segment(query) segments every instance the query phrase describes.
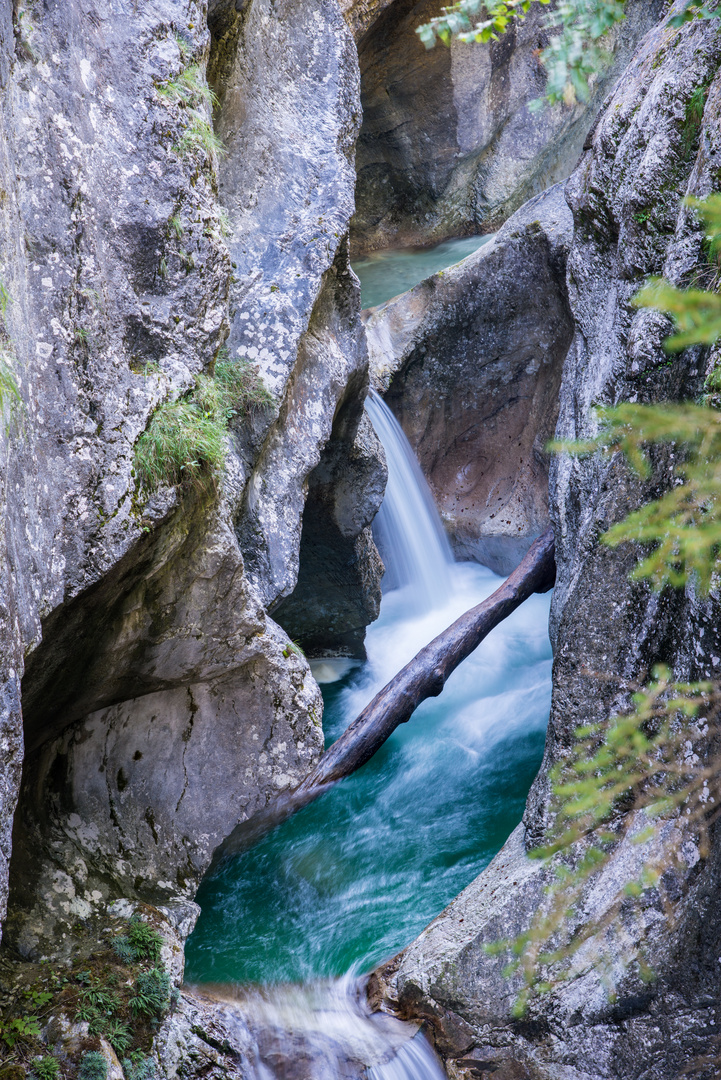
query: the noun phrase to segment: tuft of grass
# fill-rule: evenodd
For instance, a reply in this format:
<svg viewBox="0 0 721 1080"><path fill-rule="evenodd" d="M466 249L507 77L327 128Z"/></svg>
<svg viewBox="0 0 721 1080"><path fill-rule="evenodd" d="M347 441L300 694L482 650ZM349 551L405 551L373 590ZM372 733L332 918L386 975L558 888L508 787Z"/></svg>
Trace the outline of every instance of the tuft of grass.
<svg viewBox="0 0 721 1080"><path fill-rule="evenodd" d="M3 319L5 318L8 306L12 302L12 298L4 283L0 279L0 309Z"/></svg>
<svg viewBox="0 0 721 1080"><path fill-rule="evenodd" d="M108 1070L107 1060L101 1052L97 1051L91 1051L83 1055L78 1072L78 1080L107 1080Z"/></svg>
<svg viewBox="0 0 721 1080"><path fill-rule="evenodd" d="M178 239L183 236L184 230L183 223L179 215L175 214L169 220L169 227Z"/></svg>
<svg viewBox="0 0 721 1080"><path fill-rule="evenodd" d="M203 103L214 109L218 103L216 95L208 85L200 65L194 64L188 67L177 77L164 83L157 88L161 95L174 103L181 103L188 106L198 105Z"/></svg>
<svg viewBox="0 0 721 1080"><path fill-rule="evenodd" d="M195 489L207 489L224 465L226 425L215 416L204 411L197 402L190 400L162 404L152 418L148 427L139 438L135 448L135 469L142 485L149 492L161 486L172 486L183 483Z"/></svg>
<svg viewBox="0 0 721 1080"><path fill-rule="evenodd" d="M208 157L221 156L225 153L225 147L206 117L195 109L190 109L191 121L173 150L181 156L194 152L204 152Z"/></svg>
<svg viewBox="0 0 721 1080"><path fill-rule="evenodd" d="M268 408L274 404L274 398L264 384L257 370L245 358L234 361L224 358L215 363L215 381L219 388L223 404L228 420L237 415L245 418L254 412Z"/></svg>
<svg viewBox="0 0 721 1080"><path fill-rule="evenodd" d="M10 354L0 349L0 418L8 411L11 419L16 410L22 406L22 398L10 362ZM10 426L10 420L6 424L6 432Z"/></svg>
<svg viewBox="0 0 721 1080"><path fill-rule="evenodd" d="M213 486L225 463L226 438L230 421L237 416L245 418L252 413L269 407L274 401L256 369L246 360L232 361L225 358L216 362L214 377L198 376L193 390L184 400L161 404L136 444L134 458L136 476L144 490L150 492L162 486L186 485L193 489L201 491Z"/></svg>

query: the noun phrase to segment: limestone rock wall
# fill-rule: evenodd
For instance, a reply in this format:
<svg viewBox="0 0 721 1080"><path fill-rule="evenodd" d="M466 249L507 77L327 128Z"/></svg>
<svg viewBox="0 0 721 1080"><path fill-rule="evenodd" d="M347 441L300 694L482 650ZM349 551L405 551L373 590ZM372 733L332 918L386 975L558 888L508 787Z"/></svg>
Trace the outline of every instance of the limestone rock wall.
<svg viewBox="0 0 721 1080"><path fill-rule="evenodd" d="M541 26L547 10L535 4L524 22L512 26L498 41L482 45L457 43L427 51L416 34L417 27L442 10L440 0L396 0L388 6L371 5L377 17L367 25L367 3L350 4L349 17L366 30L358 40L363 90L363 123L357 151L358 182L352 235L354 250L361 252L391 246L434 243L448 237L494 231L521 204L571 173L602 100L623 70L641 36L653 26L664 10L664 0L629 0L626 19L609 40L610 62L594 87L589 103L532 112L528 106L544 92L545 74L537 53L548 43L548 32Z"/></svg>
<svg viewBox="0 0 721 1080"><path fill-rule="evenodd" d="M2 12L0 241L4 289L3 350L21 388L22 408L6 413L2 430L0 596L2 735L0 915L12 861L8 940L27 955L57 955L67 927L124 898L178 909L181 939L192 924L190 900L218 842L270 798L301 780L322 750L321 697L308 666L267 610L296 586L305 498L312 475L323 459L337 462L328 497L340 499L363 454L368 485L361 511L337 538L356 588L334 625L362 644L362 618L375 613L381 569L366 527L382 496L384 464L373 435L359 429L368 375L357 282L349 269L347 235L353 204L353 149L360 119L356 52L335 0L212 2L151 0L139 9L73 0L60 5L20 4ZM233 423L224 477L201 496L180 488L144 495L133 473L133 447L157 408L190 390L198 373L211 374L222 346L255 365L275 399L274 407ZM208 74L220 101L214 121L226 151L219 156L203 138L182 147L194 115L165 86L193 64ZM26 757L11 860L11 831L25 741ZM197 98L195 111L210 122L210 109Z"/></svg>
<svg viewBox="0 0 721 1080"><path fill-rule="evenodd" d="M453 1077L475 1076L485 1069L497 1077L671 1079L696 1064L700 1075L713 1075L717 1066L720 849L717 836L709 858L699 858L694 836L673 818L647 843L619 842L609 865L582 895L567 926L590 933L569 980L534 998L524 1019L513 1019L511 1009L521 983L502 974L506 958L487 956L484 945L523 931L542 898L547 870L526 855L543 834L548 808L548 768L564 754L577 725L602 721L628 702L628 681L641 680L658 661L670 664L680 678L718 677L720 649L718 600L701 600L692 590L655 592L627 578L637 555L626 547L613 551L599 544L599 534L670 480L670 461L661 454L648 487L632 476L620 458L559 459L552 468L550 489L557 540L558 580L553 602L554 690L545 761L528 801L524 820L491 865L401 955L380 972L380 991L404 1013L428 1018ZM718 188L721 141L721 36L707 24L690 24L677 32L663 23L646 37L622 82L605 107L588 149L566 188L576 227L568 265L569 295L576 329L561 383L558 434L577 438L594 433L593 402L676 400L698 394L708 357L695 349L670 359L661 346L671 327L666 319L634 308L630 301L648 274L664 274L680 285L705 266L702 227L680 201L685 194L704 196ZM602 927L622 884L637 877L644 860L660 856L681 840L682 862L636 903L627 900L607 931ZM706 94L700 123L689 104L700 86ZM716 733L709 732L696 751L709 753ZM651 968L655 978L644 983L641 961Z"/></svg>

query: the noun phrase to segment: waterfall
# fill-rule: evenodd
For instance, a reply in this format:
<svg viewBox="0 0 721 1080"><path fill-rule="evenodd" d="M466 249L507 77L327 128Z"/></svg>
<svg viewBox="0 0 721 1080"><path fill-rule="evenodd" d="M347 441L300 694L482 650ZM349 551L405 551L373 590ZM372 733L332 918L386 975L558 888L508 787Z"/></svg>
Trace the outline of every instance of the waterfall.
<svg viewBox="0 0 721 1080"><path fill-rule="evenodd" d="M412 449L398 422L379 395L371 391L366 401L366 410L385 451L388 468L388 481L384 498L373 527L374 535L386 568L384 591L397 588L406 588L412 605L417 612L426 612L441 606L447 602L451 586L450 568L454 559L432 496Z"/></svg>
<svg viewBox="0 0 721 1080"><path fill-rule="evenodd" d="M446 1080L446 1076L431 1047L416 1024L406 1023L384 1013L372 1014L365 1000L363 983L350 976L331 982L318 982L306 985L217 990L206 996L213 998L233 1049L242 1062L242 1073L251 1080L432 1080Z"/></svg>

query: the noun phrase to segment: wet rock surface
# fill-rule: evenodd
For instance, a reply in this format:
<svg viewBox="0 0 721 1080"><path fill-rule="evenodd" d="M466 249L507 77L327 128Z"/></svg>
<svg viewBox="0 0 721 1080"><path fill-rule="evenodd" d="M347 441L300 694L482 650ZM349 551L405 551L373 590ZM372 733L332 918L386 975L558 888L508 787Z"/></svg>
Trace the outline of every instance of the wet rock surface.
<svg viewBox="0 0 721 1080"><path fill-rule="evenodd" d="M629 703L627 683L643 679L655 663L667 662L681 679L703 678L719 672L718 601L700 599L692 590L655 592L628 579L637 554L625 548L613 551L599 544L599 534L670 480L669 460L660 454L652 482L644 486L618 458L557 459L551 470L551 508L556 531L558 575L551 620L554 649L554 691L545 758L521 825L486 871L407 949L379 973L375 994L407 1015L427 1018L454 1077L478 1075L585 1078L671 1078L694 1066L699 1076L714 1076L718 1065L719 848L717 836L707 858L699 858L695 836L673 817L646 844L632 842L642 823L626 819L630 837L618 843L610 863L586 887L561 936L583 928L590 936L575 960L571 978L532 1000L524 1018L514 1020L511 1007L521 982L503 976L505 956L488 957L485 946L526 928L543 895L544 870L526 855L542 838L548 815L548 769L567 752L577 725L602 721ZM568 263L569 293L576 329L561 383L558 434L574 438L594 434L593 402L676 400L697 395L708 359L696 349L670 359L661 346L671 324L630 304L647 274L663 274L682 285L702 262L703 229L680 201L685 194L704 196L714 189L719 165L719 37L700 23L677 31L662 25L648 35L596 126L592 144L566 188L576 227ZM667 859L672 849L685 852L668 882L645 891L641 902L621 905L608 930L603 927L624 883L637 877L644 860ZM708 87L703 117L689 126L688 102L699 86ZM650 983L643 978L644 963L655 973ZM712 732L698 750L710 753Z"/></svg>
<svg viewBox="0 0 721 1080"><path fill-rule="evenodd" d="M409 292L367 313L365 322L374 381L406 433L432 489L458 558L480 561L502 575L510 573L548 523L548 455L545 448L555 429L562 368L573 331L565 281L566 261L572 233L572 218L560 184L519 209L492 241L460 263L427 279Z"/></svg>
<svg viewBox="0 0 721 1080"><path fill-rule="evenodd" d="M416 34L417 27L441 12L438 0L398 0L383 9L358 42L363 90L363 123L357 149L358 180L352 238L354 252L360 253L390 246L425 245L454 236L493 231L528 199L570 175L602 101L625 67L638 41L663 13L664 3L639 0L626 4L627 18L610 38L611 60L594 86L589 102L534 112L528 106L544 93L545 73L537 55L549 42L549 32L542 27L547 10L535 4L522 24L513 24L498 41L485 44L453 43L450 49L440 45L427 51ZM351 16L362 20L367 4L351 5Z"/></svg>

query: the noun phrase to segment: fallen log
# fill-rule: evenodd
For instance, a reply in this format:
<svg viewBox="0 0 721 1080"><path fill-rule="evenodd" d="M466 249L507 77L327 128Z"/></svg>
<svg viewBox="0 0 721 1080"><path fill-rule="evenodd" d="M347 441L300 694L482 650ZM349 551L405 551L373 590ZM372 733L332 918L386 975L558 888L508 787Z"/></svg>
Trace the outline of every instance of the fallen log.
<svg viewBox="0 0 721 1080"><path fill-rule="evenodd" d="M407 722L423 700L440 694L449 676L494 628L534 593L548 591L555 581L555 551L553 531L549 528L531 547L519 566L493 594L480 604L466 612L418 653L372 700L346 730L323 754L314 770L293 792L283 795L272 805L238 826L216 851L212 866L251 846L270 830L316 798L335 783L355 772L371 758L400 724Z"/></svg>

